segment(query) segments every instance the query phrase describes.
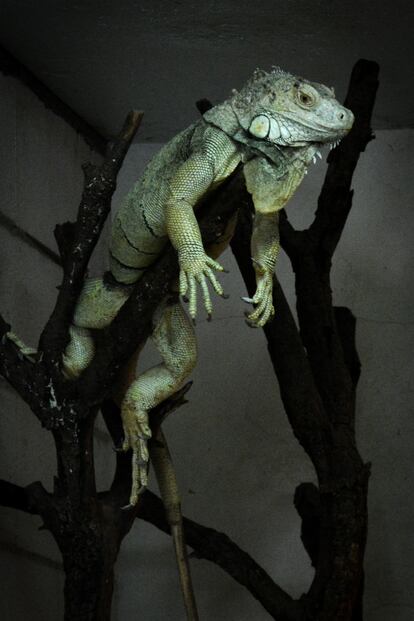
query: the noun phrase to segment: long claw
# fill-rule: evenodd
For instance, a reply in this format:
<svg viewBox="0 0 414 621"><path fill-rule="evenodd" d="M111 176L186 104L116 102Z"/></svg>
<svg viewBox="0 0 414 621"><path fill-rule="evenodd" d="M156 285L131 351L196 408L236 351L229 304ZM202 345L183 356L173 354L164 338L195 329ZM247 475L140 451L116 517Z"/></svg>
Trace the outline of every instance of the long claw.
<svg viewBox="0 0 414 621"><path fill-rule="evenodd" d="M245 322L248 327L253 329L256 328L257 328L257 326L246 319L245 318Z"/></svg>
<svg viewBox="0 0 414 621"><path fill-rule="evenodd" d="M241 296L241 300L247 303L253 304L254 303L253 298L245 297L246 296Z"/></svg>

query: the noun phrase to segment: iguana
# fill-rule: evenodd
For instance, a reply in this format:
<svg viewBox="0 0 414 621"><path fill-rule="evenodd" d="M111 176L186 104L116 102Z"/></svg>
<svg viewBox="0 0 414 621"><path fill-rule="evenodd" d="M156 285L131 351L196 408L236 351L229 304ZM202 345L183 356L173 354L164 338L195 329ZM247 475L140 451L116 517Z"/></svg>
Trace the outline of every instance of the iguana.
<svg viewBox="0 0 414 621"><path fill-rule="evenodd" d="M252 196L255 212L251 245L257 288L253 298L242 298L255 306L247 318L251 326L261 327L273 317L272 280L279 248L278 214L294 193L323 144L334 145L351 129L354 114L336 101L333 89L273 68L269 73L258 69L238 93L235 89L228 99L204 113L201 119L177 135L156 154L123 202L113 222L109 251L110 277L86 280L76 307L70 332L70 341L63 357L63 369L67 378L77 378L90 363L94 355L94 342L89 329L102 329L111 322L130 295L132 286L158 257L169 240L177 251L180 270L178 287L161 304L154 315L152 338L162 358L162 363L131 379L122 400L121 411L125 437L122 448L132 451L132 484L130 503L136 505L140 491L147 485L148 445L151 434L148 422L148 412L182 385L196 363L196 342L193 326L179 300L179 296L188 298L188 311L191 319L196 318L198 292L200 288L205 310L210 318L213 308L208 285L221 297L225 294L214 272L224 270L216 260L216 248L204 249L194 210L201 199L242 165L247 189ZM162 486L168 488L168 475Z"/></svg>
<svg viewBox="0 0 414 621"><path fill-rule="evenodd" d="M255 213L251 247L257 285L256 293L250 301L255 308L247 317L252 326L262 327L273 316L272 279L279 247L278 214L295 192L322 144L335 144L351 129L353 113L338 103L331 88L296 77L275 67L269 72L258 70L239 92L234 90L229 99L205 112L202 118L177 135L156 154L123 202L113 222L109 252L111 279L87 279L77 304L70 332L71 339L64 355L64 369L67 377L77 377L89 364L94 354L94 343L88 328L101 329L110 323L129 296L133 285L157 258L169 239L177 252L180 269L178 294L188 297L188 311L192 319L196 318L198 291L200 287L205 309L210 318L213 307L207 283L222 297L223 290L214 273L223 271L222 266L205 251L194 211L198 201L230 175L242 163L247 190L252 195ZM147 485L148 441L151 435L148 423L148 411L176 391L193 369L196 361L196 342L192 323L188 318L176 294L172 292L154 314L152 338L164 362L135 378L127 389L120 407L125 435L123 450L133 449L133 479L130 502L136 505L139 491Z"/></svg>

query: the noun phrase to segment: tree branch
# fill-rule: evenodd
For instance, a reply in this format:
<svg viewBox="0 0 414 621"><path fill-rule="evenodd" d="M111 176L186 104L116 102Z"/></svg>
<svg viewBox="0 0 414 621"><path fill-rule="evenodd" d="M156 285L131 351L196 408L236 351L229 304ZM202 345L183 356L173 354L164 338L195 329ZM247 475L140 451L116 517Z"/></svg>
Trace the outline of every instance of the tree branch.
<svg viewBox="0 0 414 621"><path fill-rule="evenodd" d="M10 330L10 326L0 314L0 373L15 390L20 396L33 410L42 422L44 422L43 411L39 398L39 391L35 389L35 365L22 355L18 347L6 336Z"/></svg>
<svg viewBox="0 0 414 621"><path fill-rule="evenodd" d="M219 566L252 594L274 618L280 621L300 621L301 605L293 600L285 591L275 584L268 574L245 552L238 547L228 536L213 529L201 525L187 518L183 518L183 523L186 542L195 551L193 556L211 561ZM138 517L154 525L164 532L170 534L169 527L162 502L155 494L147 490L140 499L138 510Z"/></svg>
<svg viewBox="0 0 414 621"><path fill-rule="evenodd" d="M27 513L36 514L38 513L31 505L27 491L27 489L4 480L0 480L0 505L6 507L14 508Z"/></svg>
<svg viewBox="0 0 414 621"><path fill-rule="evenodd" d="M331 259L351 205L352 194L349 189L353 172L360 154L371 136L369 121L376 92L378 67L375 63L360 60L354 69L346 104L357 113L354 128L331 159L315 220L308 231L296 232L283 216L281 220L281 238L291 259L295 277L300 335L278 283L274 281L274 301L276 316L264 329L268 342L269 351L279 383L283 403L295 434L312 460L318 476L320 505L316 521L309 518L309 493L304 500L303 486L296 493L296 504L304 519L304 542L316 567L315 577L305 600L307 618L315 616L321 621L349 621L358 618L363 576L363 558L366 536L367 513L366 502L369 468L363 462L357 450L354 436L355 388L359 373L359 362L354 344L355 323L349 310L333 310L329 277ZM232 247L251 297L255 289L254 274L250 262L251 210L244 208L233 240Z"/></svg>
<svg viewBox="0 0 414 621"><path fill-rule="evenodd" d="M344 105L354 113L355 121L352 130L328 156L329 165L325 179L319 198L315 219L306 236L306 244L311 240L313 245L318 240L323 241L323 249L331 257L338 242L347 218L352 202L352 191L350 190L353 174L360 156L373 136L370 124L378 86L378 79L379 67L377 63L361 59L355 64L351 76L347 94Z"/></svg>
<svg viewBox="0 0 414 621"><path fill-rule="evenodd" d="M35 515L42 515L50 510L51 506L51 497L40 482L34 482L24 488L4 480L0 480L0 506L12 508Z"/></svg>
<svg viewBox="0 0 414 621"><path fill-rule="evenodd" d="M68 341L68 327L72 318L75 305L81 290L87 266L93 250L98 240L107 216L110 210L111 198L116 186L116 177L133 138L140 124L143 112L134 111L129 114L119 135L112 145L102 165L98 168L90 164L84 165L85 185L75 224L68 223L56 228L55 233L64 269L64 275L55 307L40 339L39 348L43 353L43 358L55 380L59 380L62 353Z"/></svg>
<svg viewBox="0 0 414 621"><path fill-rule="evenodd" d="M327 478L329 470L329 461L326 449L331 432L330 423L314 381L308 359L291 311L278 281L274 277L273 301L276 312L274 319L264 327L270 356L278 379L282 399L289 421L298 440L311 457L319 476L323 480ZM249 296L253 296L256 287L254 271L250 257L250 242L252 230L252 221L251 210L248 206L251 200L245 191L243 198L243 207L240 211L236 230L231 243L231 247L244 280Z"/></svg>

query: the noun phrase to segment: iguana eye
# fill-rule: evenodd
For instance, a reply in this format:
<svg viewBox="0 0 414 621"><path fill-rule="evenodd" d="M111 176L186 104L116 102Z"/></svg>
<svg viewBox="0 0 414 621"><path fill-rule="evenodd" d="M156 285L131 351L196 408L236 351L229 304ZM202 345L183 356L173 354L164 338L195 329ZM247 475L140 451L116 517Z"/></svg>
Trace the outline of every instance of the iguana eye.
<svg viewBox="0 0 414 621"><path fill-rule="evenodd" d="M303 106L308 108L314 106L316 103L316 98L314 94L307 90L298 90L297 94L297 98L300 104Z"/></svg>
<svg viewBox="0 0 414 621"><path fill-rule="evenodd" d="M269 132L270 126L270 121L268 117L264 114L260 114L253 119L250 125L249 129L249 133L258 138L263 138L267 137Z"/></svg>

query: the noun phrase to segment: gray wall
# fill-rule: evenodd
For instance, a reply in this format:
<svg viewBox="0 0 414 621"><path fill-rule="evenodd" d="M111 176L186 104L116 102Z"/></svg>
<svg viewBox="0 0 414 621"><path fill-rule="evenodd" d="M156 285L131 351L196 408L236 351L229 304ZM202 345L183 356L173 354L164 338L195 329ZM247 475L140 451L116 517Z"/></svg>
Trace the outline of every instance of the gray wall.
<svg viewBox="0 0 414 621"><path fill-rule="evenodd" d="M363 457L372 462L365 621L411 621L413 604L413 507L409 502L412 486L410 443L412 436L411 398L412 334L409 262L411 256L413 183L409 175L413 167L413 131L381 131L362 157L356 176L354 206L333 263L334 302L350 306L358 318L357 342L363 366L358 395L358 438ZM209 325L201 314L197 326L200 354L189 405L173 414L165 426L178 473L185 515L225 532L247 551L292 595L299 596L308 586L313 574L299 538L300 524L291 502L296 484L313 478L313 470L287 424L262 332L248 329L243 322L244 305L240 300L244 288L230 252L221 257L230 274L221 276L230 300L216 300L214 319ZM52 248L52 225L73 215L81 189L80 162L91 157L82 140L12 79L1 78L0 119L1 209ZM40 519L0 508L1 586L0 617L11 621L28 618L44 621L61 618L63 577L57 548L47 531L38 531ZM143 608L145 621L184 619L170 538L139 521L124 543L118 561L113 620L134 619ZM40 328L50 312L60 274L53 265L0 228L2 311L19 333L34 345ZM52 440L7 386L1 381L0 449L3 478L24 485L38 478L50 488L55 468ZM195 560L191 561L202 620L264 621L270 617L246 592L212 564ZM323 162L312 170L288 210L294 225L304 227L312 218L324 171ZM124 166L115 202L125 193L158 145L134 145ZM99 419L96 440L98 483L103 488L110 479L114 461L109 439ZM282 252L277 272L291 301L293 279L289 264ZM141 369L158 360L150 345L141 358Z"/></svg>

